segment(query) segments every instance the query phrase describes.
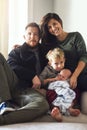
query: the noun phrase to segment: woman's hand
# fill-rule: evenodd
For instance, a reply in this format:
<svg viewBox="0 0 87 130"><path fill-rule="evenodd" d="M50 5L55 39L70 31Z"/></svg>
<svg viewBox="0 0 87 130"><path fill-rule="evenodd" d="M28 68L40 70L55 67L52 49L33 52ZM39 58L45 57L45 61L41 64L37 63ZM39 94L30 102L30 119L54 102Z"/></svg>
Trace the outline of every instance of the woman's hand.
<svg viewBox="0 0 87 130"><path fill-rule="evenodd" d="M77 86L77 77L74 75L72 75L70 79L70 85L72 89L75 89Z"/></svg>
<svg viewBox="0 0 87 130"><path fill-rule="evenodd" d="M82 61L79 61L78 65L71 77L70 80L70 84L72 89L75 89L77 85L77 79L81 72L82 72L86 65L86 63Z"/></svg>
<svg viewBox="0 0 87 130"><path fill-rule="evenodd" d="M41 84L41 82L37 75L33 78L32 82L33 84L33 86L31 87L36 88L40 88Z"/></svg>
<svg viewBox="0 0 87 130"><path fill-rule="evenodd" d="M21 46L22 45L16 44L15 44L12 49L15 49Z"/></svg>

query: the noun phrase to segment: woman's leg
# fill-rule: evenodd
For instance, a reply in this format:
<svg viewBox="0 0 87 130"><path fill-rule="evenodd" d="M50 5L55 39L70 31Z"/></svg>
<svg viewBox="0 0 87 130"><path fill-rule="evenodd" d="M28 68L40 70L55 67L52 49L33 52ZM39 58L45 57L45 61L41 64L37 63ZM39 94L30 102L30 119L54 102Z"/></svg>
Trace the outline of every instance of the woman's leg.
<svg viewBox="0 0 87 130"><path fill-rule="evenodd" d="M77 86L81 93L86 91L87 93L87 73L85 74L81 74L78 79L78 83Z"/></svg>
<svg viewBox="0 0 87 130"><path fill-rule="evenodd" d="M78 86L77 87L79 88L81 95L81 101L80 106L81 104L80 108L81 106L81 111L85 114L87 114L87 73L86 73L82 75L81 75L78 80Z"/></svg>

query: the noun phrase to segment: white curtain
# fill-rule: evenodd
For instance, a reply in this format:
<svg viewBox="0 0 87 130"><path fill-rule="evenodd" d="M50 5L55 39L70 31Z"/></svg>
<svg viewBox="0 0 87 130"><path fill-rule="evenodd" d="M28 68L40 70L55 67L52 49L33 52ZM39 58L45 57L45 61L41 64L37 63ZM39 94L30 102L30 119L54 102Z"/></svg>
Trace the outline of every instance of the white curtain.
<svg viewBox="0 0 87 130"><path fill-rule="evenodd" d="M0 0L0 51L5 57L6 59L10 50L11 51L14 44L18 44L23 43L23 32L26 25L28 21L28 0Z"/></svg>
<svg viewBox="0 0 87 130"><path fill-rule="evenodd" d="M15 44L23 44L24 40L23 37L24 29L28 21L28 0L9 0L9 38L8 49L8 53L9 53Z"/></svg>
<svg viewBox="0 0 87 130"><path fill-rule="evenodd" d="M9 6L8 8L9 2L8 0L0 0L0 51L5 57L6 58L7 58L8 50L8 39L9 35L8 30L9 26L8 21L9 14L8 16L8 10Z"/></svg>

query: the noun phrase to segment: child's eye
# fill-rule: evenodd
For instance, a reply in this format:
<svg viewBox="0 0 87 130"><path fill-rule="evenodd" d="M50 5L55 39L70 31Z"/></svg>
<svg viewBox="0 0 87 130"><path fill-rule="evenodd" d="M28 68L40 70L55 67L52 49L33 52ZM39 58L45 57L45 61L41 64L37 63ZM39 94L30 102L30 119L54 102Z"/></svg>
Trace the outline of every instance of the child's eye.
<svg viewBox="0 0 87 130"><path fill-rule="evenodd" d="M57 63L54 64L57 65Z"/></svg>

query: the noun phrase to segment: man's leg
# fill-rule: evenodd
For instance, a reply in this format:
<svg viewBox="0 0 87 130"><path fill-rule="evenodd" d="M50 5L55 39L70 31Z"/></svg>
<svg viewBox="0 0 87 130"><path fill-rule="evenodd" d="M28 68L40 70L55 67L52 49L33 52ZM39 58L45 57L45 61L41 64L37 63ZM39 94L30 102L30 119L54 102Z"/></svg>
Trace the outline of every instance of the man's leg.
<svg viewBox="0 0 87 130"><path fill-rule="evenodd" d="M43 96L39 93L36 91L32 89L28 89L28 90L24 92L24 93L17 97L16 97L15 101L17 102L20 107L21 105L21 108L13 112L7 113L9 114L5 114L1 116L0 117L1 125L12 124L16 123L29 122L35 119L44 114L48 111L49 107L49 106L44 96Z"/></svg>
<svg viewBox="0 0 87 130"><path fill-rule="evenodd" d="M7 63L4 57L2 57L4 56L0 54L0 103L7 100L11 99L11 91L10 93L11 88L15 87L15 86L18 81L18 80L15 74L11 69Z"/></svg>

